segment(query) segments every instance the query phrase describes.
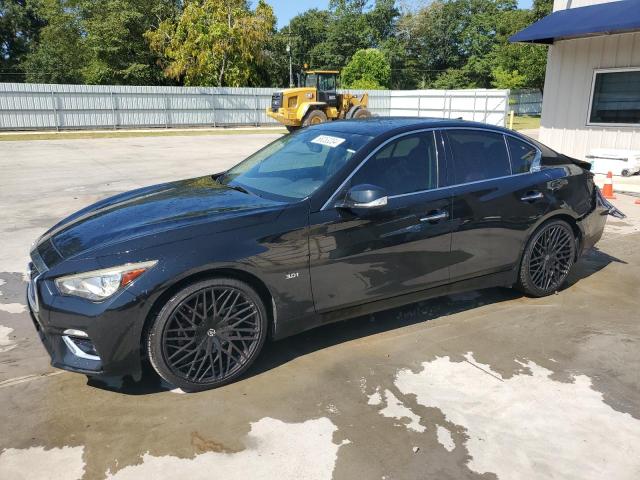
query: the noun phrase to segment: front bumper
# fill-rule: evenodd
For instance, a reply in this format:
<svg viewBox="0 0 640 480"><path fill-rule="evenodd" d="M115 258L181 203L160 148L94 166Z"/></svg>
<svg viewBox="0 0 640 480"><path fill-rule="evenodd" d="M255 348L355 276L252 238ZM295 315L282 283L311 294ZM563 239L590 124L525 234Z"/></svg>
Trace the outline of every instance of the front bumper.
<svg viewBox="0 0 640 480"><path fill-rule="evenodd" d="M51 363L53 367L94 376L122 376L129 375L136 379L141 377L141 334L146 316L140 307L140 302L126 290L117 295L113 300L101 303L92 303L77 298L61 296L53 291L47 281L40 280L35 270L30 266L32 276L27 286L27 298L31 319L40 338L51 359Z"/></svg>
<svg viewBox="0 0 640 480"><path fill-rule="evenodd" d="M278 108L276 111L271 108L267 108L265 112L267 116L274 119L283 124L287 126L300 126L301 124L300 120L297 119L296 112L294 109L292 112L287 112L287 110L283 108Z"/></svg>

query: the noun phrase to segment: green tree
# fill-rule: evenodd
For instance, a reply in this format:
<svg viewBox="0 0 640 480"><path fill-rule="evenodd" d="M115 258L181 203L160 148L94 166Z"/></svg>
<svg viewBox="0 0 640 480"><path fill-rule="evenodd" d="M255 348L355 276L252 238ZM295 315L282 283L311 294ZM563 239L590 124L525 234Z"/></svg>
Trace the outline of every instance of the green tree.
<svg viewBox="0 0 640 480"><path fill-rule="evenodd" d="M380 50L371 48L357 51L343 70L341 75L342 85L347 88L376 89L383 89L388 88L391 74L391 68L388 60Z"/></svg>
<svg viewBox="0 0 640 480"><path fill-rule="evenodd" d="M165 58L165 74L171 78L182 81L187 85L242 86L255 84L258 77L258 65L264 62L265 47L275 31L275 19L271 7L263 0L259 0L255 10L251 10L245 0L194 0L185 4L182 14L175 20L166 20L160 23L159 27L146 33L152 49Z"/></svg>
<svg viewBox="0 0 640 480"><path fill-rule="evenodd" d="M526 76L521 74L517 70L509 71L499 66L492 70L493 81L491 82L493 87L500 89L518 89L523 88L526 84Z"/></svg>
<svg viewBox="0 0 640 480"><path fill-rule="evenodd" d="M39 31L42 26L42 21L38 16L30 2L26 0L0 0L0 74L0 81L23 81L23 69L21 64L37 39Z"/></svg>
<svg viewBox="0 0 640 480"><path fill-rule="evenodd" d="M517 72L525 78L520 86L510 88L534 88L542 91L546 72L547 46L527 43L509 43L508 38L516 32L525 28L546 14L550 13L552 5L548 0L536 0L533 5L533 10L516 10L504 13L497 25L497 41L488 57L493 69L499 68L507 72Z"/></svg>
<svg viewBox="0 0 640 480"><path fill-rule="evenodd" d="M326 67L326 65L321 65L314 61L314 49L326 38L331 20L331 16L329 12L325 10L311 9L296 16L291 19L288 26L281 29L280 34L285 37L291 45L294 67L295 71L299 72L305 64L315 67ZM282 52L281 63L287 66L288 70L288 56L285 49ZM286 83L282 84L288 84L288 71L286 72Z"/></svg>
<svg viewBox="0 0 640 480"><path fill-rule="evenodd" d="M433 86L447 84L448 88L489 87L491 80L491 66L486 57L500 40L498 36L498 24L503 14L516 9L515 0L437 0L418 11L404 16L400 21L399 28L405 40L410 55L417 59L419 66L423 73L423 84L427 86L439 79ZM448 74L449 69L455 70ZM458 86L456 80L461 82Z"/></svg>
<svg viewBox="0 0 640 480"><path fill-rule="evenodd" d="M158 62L158 55L151 51L144 36L146 31L155 28L163 21L172 21L178 13L178 2L174 0L80 0L83 27L86 35L85 43L90 55L89 61L83 72L85 81L92 84L112 84L151 85L165 83L165 78Z"/></svg>
<svg viewBox="0 0 640 480"><path fill-rule="evenodd" d="M315 68L343 68L358 50L370 48L380 48L385 41L392 37L399 12L393 0L377 0L372 3L366 0L332 0L329 4L329 11L322 14L322 37L315 36L312 42L307 42L304 46L306 63ZM291 25L293 30L294 23L292 19Z"/></svg>
<svg viewBox="0 0 640 480"><path fill-rule="evenodd" d="M39 40L33 49L26 57L22 65L26 72L26 81L36 83L68 83L75 84L84 82L82 71L89 57L83 37L77 12L69 2L62 0L40 0L37 5L37 14L45 22L39 34Z"/></svg>

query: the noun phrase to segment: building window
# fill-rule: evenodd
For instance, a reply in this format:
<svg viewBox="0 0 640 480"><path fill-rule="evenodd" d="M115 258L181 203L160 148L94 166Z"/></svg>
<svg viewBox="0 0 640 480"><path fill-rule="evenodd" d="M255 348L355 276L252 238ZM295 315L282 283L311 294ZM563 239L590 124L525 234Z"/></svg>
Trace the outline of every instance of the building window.
<svg viewBox="0 0 640 480"><path fill-rule="evenodd" d="M594 74L589 120L590 124L640 125L640 68L632 69L597 70Z"/></svg>

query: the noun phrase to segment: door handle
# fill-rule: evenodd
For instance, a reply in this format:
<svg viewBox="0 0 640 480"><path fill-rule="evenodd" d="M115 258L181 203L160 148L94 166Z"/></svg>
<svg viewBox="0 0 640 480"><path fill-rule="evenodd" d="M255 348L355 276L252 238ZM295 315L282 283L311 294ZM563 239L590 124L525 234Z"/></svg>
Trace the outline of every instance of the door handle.
<svg viewBox="0 0 640 480"><path fill-rule="evenodd" d="M521 196L521 201L530 202L537 200L542 199L544 196L542 192L529 192L522 197Z"/></svg>
<svg viewBox="0 0 640 480"><path fill-rule="evenodd" d="M446 211L441 210L420 219L421 222L435 222L441 220L447 219L449 216L448 212Z"/></svg>

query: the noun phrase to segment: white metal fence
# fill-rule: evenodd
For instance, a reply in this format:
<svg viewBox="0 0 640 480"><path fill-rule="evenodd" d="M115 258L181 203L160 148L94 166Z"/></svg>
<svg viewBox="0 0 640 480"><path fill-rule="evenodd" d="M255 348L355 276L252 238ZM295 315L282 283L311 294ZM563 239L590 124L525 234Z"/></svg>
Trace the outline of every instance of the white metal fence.
<svg viewBox="0 0 640 480"><path fill-rule="evenodd" d="M268 88L160 87L63 85L0 83L0 130L43 130L164 127L265 125L277 123L265 114L265 109L270 105L272 93L277 90ZM382 116L411 116L467 119L503 126L508 110L508 90L443 90L369 91L369 109L375 114Z"/></svg>

